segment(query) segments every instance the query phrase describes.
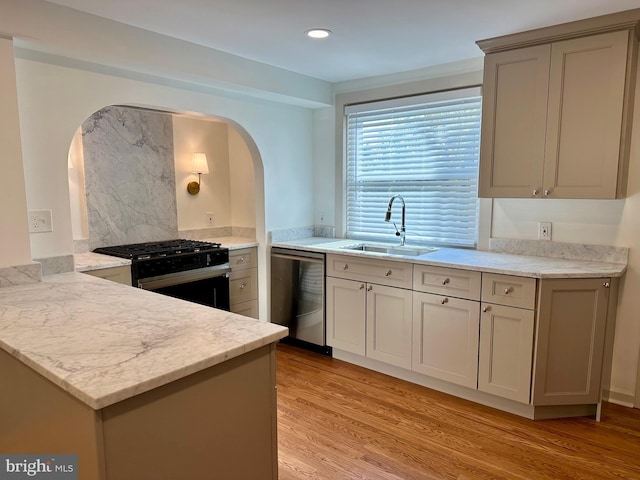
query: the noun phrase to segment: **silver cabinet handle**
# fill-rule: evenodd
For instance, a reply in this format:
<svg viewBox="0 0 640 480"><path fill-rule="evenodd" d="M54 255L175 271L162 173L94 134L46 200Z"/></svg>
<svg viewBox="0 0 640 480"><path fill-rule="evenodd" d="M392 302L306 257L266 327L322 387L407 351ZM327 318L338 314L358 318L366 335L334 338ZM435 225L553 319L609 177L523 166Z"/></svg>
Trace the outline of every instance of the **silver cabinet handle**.
<svg viewBox="0 0 640 480"><path fill-rule="evenodd" d="M608 288L610 288L610 283L608 282L604 282L603 285L603 287Z"/></svg>
<svg viewBox="0 0 640 480"><path fill-rule="evenodd" d="M347 270L349 268L348 264L345 264L343 268L343 270Z"/></svg>
<svg viewBox="0 0 640 480"><path fill-rule="evenodd" d="M485 306L482 308L482 312L486 312L490 311L490 307L489 306Z"/></svg>
<svg viewBox="0 0 640 480"><path fill-rule="evenodd" d="M238 287L242 290L244 289L246 285L243 283Z"/></svg>
<svg viewBox="0 0 640 480"><path fill-rule="evenodd" d="M532 192L533 197L534 196L537 196L539 194L539 190L538 189L534 189Z"/></svg>
<svg viewBox="0 0 640 480"><path fill-rule="evenodd" d="M544 196L549 196L551 194L551 190L547 189L545 189L544 192Z"/></svg>
<svg viewBox="0 0 640 480"><path fill-rule="evenodd" d="M444 278L446 279L442 280L442 285L445 286L450 283L450 279L448 278Z"/></svg>
<svg viewBox="0 0 640 480"><path fill-rule="evenodd" d="M385 274L386 277L388 277L392 275L392 270L388 270Z"/></svg>
<svg viewBox="0 0 640 480"><path fill-rule="evenodd" d="M510 293L512 290L512 288L510 287L508 287L504 289L504 293L505 295Z"/></svg>
<svg viewBox="0 0 640 480"><path fill-rule="evenodd" d="M243 257L241 257L239 258L237 263L241 264L245 262L245 258Z"/></svg>
<svg viewBox="0 0 640 480"><path fill-rule="evenodd" d="M359 290L363 290L365 287L365 285L364 284L360 284Z"/></svg>
<svg viewBox="0 0 640 480"><path fill-rule="evenodd" d="M367 291L372 291L373 287L374 286L369 285L367 289Z"/></svg>
<svg viewBox="0 0 640 480"><path fill-rule="evenodd" d="M443 304L449 303L447 302L449 301L448 298L444 297L446 298L441 299L440 303Z"/></svg>

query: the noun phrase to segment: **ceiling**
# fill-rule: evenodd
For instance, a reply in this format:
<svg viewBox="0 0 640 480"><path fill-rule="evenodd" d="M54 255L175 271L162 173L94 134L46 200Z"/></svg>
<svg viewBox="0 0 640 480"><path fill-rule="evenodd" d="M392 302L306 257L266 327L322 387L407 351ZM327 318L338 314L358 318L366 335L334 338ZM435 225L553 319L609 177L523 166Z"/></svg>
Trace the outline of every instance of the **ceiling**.
<svg viewBox="0 0 640 480"><path fill-rule="evenodd" d="M474 42L477 40L639 7L637 0L338 0L50 0L54 3L296 72L331 82L337 82L420 69L442 64L466 60L483 55ZM315 26L330 29L334 35L324 40L307 39L303 32Z"/></svg>

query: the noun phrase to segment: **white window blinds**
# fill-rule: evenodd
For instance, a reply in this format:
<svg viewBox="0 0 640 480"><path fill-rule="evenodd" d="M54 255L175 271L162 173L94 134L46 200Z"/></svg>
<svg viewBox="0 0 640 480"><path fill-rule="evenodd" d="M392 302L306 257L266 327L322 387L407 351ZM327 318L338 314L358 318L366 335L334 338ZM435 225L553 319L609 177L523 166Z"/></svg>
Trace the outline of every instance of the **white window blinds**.
<svg viewBox="0 0 640 480"><path fill-rule="evenodd" d="M481 109L480 88L474 88L379 102L347 106L345 110L347 124L346 135L346 177L347 181L346 216L346 237L355 239L396 242L393 224L384 222L388 201L393 194L401 194L405 200L407 243L475 247L477 239L478 200L477 191ZM400 202L395 201L391 219L400 229L401 211Z"/></svg>

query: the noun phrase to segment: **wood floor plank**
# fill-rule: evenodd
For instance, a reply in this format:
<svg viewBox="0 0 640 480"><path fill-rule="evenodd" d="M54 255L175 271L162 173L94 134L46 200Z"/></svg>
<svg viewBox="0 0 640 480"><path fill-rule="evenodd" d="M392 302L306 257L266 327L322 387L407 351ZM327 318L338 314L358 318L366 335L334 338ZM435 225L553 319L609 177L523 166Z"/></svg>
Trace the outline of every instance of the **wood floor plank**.
<svg viewBox="0 0 640 480"><path fill-rule="evenodd" d="M587 418L533 421L457 398L337 360L293 347L280 344L277 353L279 468L279 480L315 479L420 480L442 479L533 480L583 479L587 480L640 479L640 411L606 404L602 422Z"/></svg>

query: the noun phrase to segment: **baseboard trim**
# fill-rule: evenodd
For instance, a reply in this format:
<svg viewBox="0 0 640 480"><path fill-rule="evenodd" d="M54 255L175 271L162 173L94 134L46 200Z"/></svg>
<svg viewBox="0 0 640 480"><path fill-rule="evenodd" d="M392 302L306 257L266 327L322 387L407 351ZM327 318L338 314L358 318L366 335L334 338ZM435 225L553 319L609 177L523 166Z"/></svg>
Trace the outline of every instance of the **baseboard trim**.
<svg viewBox="0 0 640 480"><path fill-rule="evenodd" d="M603 396L604 400L614 404L627 407L634 408L635 403L635 399L634 395L627 393L620 392L609 390L603 390Z"/></svg>

